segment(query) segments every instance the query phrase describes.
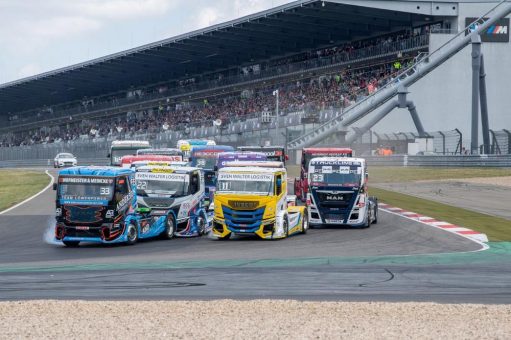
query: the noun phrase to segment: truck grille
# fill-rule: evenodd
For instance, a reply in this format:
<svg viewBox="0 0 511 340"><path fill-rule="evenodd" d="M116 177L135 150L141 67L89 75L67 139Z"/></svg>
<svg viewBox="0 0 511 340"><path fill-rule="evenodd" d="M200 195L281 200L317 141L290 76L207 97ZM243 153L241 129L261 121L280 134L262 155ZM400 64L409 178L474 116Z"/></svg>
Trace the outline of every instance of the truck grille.
<svg viewBox="0 0 511 340"><path fill-rule="evenodd" d="M90 224L99 223L103 221L103 214L104 206L82 206L68 205L64 207L65 214L64 217L68 223L77 224Z"/></svg>
<svg viewBox="0 0 511 340"><path fill-rule="evenodd" d="M231 209L225 206L222 206L223 214L227 225L231 231L238 232L255 232L260 226L263 218L264 212L264 207L258 209L252 210L245 210Z"/></svg>
<svg viewBox="0 0 511 340"><path fill-rule="evenodd" d="M155 208L161 207L162 208L169 207L172 205L173 201L174 200L166 198L148 197L143 197L143 201L150 207Z"/></svg>
<svg viewBox="0 0 511 340"><path fill-rule="evenodd" d="M353 193L338 193L338 194L318 192L317 194L319 199L319 203L320 205L329 206L335 205L337 207L346 207L350 205L351 205L352 197L353 197Z"/></svg>

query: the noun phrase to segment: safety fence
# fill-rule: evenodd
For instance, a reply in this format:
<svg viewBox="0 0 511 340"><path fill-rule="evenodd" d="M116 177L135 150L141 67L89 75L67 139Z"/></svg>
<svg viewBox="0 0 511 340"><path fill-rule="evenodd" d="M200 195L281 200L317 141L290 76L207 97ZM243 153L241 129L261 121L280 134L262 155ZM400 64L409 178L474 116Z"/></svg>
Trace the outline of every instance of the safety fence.
<svg viewBox="0 0 511 340"><path fill-rule="evenodd" d="M427 156L429 155L421 156L396 155L392 156L370 156L366 158L369 165L378 166L431 167L511 167L511 155L465 155Z"/></svg>

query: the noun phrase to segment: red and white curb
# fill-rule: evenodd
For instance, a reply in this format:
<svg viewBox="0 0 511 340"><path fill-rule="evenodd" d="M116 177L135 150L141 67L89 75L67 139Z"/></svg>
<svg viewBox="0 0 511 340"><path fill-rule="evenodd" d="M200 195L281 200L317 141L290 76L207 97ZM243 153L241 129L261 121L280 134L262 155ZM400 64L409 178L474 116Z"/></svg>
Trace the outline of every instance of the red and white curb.
<svg viewBox="0 0 511 340"><path fill-rule="evenodd" d="M439 221L433 218L413 212L407 211L397 207L394 207L384 203L378 203L379 208L386 211L417 221L423 224L444 230L478 242L488 242L487 235L467 228L452 224L448 222L443 221Z"/></svg>

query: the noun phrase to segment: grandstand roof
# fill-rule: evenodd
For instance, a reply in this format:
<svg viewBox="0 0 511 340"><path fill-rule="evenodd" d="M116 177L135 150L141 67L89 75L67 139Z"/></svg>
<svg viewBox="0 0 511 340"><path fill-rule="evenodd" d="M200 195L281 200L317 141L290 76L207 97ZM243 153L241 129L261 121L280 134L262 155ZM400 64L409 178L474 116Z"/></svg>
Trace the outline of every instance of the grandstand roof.
<svg viewBox="0 0 511 340"><path fill-rule="evenodd" d="M54 105L60 103L110 93L160 82L228 68L233 66L254 63L262 60L347 41L389 32L427 20L427 14L378 8L364 7L353 5L359 1L324 0L298 0L285 5L234 20L78 64L0 85L0 114L12 113L38 107Z"/></svg>

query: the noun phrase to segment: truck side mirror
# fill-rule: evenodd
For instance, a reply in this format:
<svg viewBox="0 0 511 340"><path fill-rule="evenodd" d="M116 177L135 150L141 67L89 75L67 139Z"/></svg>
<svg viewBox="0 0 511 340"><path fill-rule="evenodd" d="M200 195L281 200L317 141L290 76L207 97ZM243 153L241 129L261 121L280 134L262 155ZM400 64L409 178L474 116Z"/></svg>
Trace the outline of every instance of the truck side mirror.
<svg viewBox="0 0 511 340"><path fill-rule="evenodd" d="M53 190L56 191L57 189L57 183L53 183Z"/></svg>
<svg viewBox="0 0 511 340"><path fill-rule="evenodd" d="M111 158L111 154L109 152L107 155L107 158Z"/></svg>

